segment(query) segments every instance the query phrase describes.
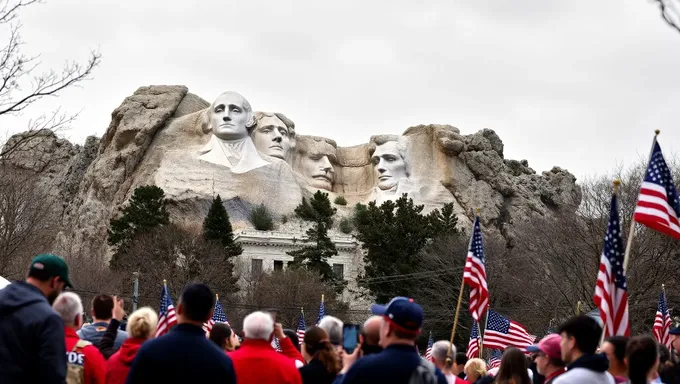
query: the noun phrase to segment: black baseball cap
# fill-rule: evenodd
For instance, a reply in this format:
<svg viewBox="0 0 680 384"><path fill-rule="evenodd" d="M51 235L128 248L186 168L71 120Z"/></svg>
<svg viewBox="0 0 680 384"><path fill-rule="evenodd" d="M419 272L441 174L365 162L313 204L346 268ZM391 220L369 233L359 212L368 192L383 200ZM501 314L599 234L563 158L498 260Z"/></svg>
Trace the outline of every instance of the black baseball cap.
<svg viewBox="0 0 680 384"><path fill-rule="evenodd" d="M58 277L65 282L65 286L73 289L73 285L69 277L69 273L67 264L61 257L51 254L39 254L32 260L29 274L34 271L38 271L42 274L49 277Z"/></svg>

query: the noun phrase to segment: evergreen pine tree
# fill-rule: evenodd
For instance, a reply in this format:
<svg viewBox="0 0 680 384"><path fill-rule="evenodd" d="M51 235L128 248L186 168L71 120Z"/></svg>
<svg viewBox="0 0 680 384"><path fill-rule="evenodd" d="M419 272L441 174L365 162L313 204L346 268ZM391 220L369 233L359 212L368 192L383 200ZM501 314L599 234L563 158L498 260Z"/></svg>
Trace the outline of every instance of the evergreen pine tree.
<svg viewBox="0 0 680 384"><path fill-rule="evenodd" d="M322 281L334 283L337 292L342 292L346 282L338 279L334 274L332 268L328 263L329 258L338 254L336 247L328 235L328 229L332 226L333 220L333 216L336 212L336 209L332 207L327 193L317 191L313 197L308 201L304 198L299 206L295 210L296 215L303 220L314 222L314 226L306 231L306 242L309 244L298 250L287 252L287 254L294 257L294 261L291 262L291 266L303 266L308 270L318 272Z"/></svg>
<svg viewBox="0 0 680 384"><path fill-rule="evenodd" d="M459 234L459 230L457 228L458 219L453 210L453 203L446 203L441 209L432 211L429 215L430 223L432 227L433 237L440 237Z"/></svg>
<svg viewBox="0 0 680 384"><path fill-rule="evenodd" d="M242 247L239 244L234 242L234 236L228 213L224 206L220 196L218 194L213 200L212 204L204 221L203 226L204 237L208 240L216 241L220 242L227 252L230 257L237 256L243 253Z"/></svg>
<svg viewBox="0 0 680 384"><path fill-rule="evenodd" d="M116 246L118 250L126 246L133 237L138 233L164 225L169 224L169 214L166 208L168 203L163 190L156 186L149 185L136 188L127 205L119 210L122 214L119 218L110 220L110 225L108 231L108 244L112 246Z"/></svg>

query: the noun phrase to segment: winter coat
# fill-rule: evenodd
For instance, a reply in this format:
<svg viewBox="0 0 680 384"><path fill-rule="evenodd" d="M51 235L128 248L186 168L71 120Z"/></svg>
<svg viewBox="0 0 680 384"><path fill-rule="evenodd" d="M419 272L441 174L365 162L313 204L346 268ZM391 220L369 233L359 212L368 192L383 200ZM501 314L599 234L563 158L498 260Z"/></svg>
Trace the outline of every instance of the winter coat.
<svg viewBox="0 0 680 384"><path fill-rule="evenodd" d="M120 349L109 358L106 367L106 384L124 384L127 377L133 361L137 353L141 346L147 339L135 338L128 338L123 343Z"/></svg>
<svg viewBox="0 0 680 384"><path fill-rule="evenodd" d="M64 326L62 319L52 308L45 296L37 287L25 282L15 282L0 290L0 383L6 384L21 383L61 384L65 382L67 365Z"/></svg>
<svg viewBox="0 0 680 384"><path fill-rule="evenodd" d="M230 384L236 382L233 365L229 357L214 343L205 337L205 333L201 326L190 324L178 324L167 334L144 343L138 351L130 369L126 383L130 384L143 383L183 384L192 383L211 383Z"/></svg>
<svg viewBox="0 0 680 384"><path fill-rule="evenodd" d="M295 365L294 360L278 352L272 348L270 342L263 340L245 339L239 349L228 354L231 358L236 372L236 377L239 384L257 384L261 383L276 384L298 384L302 383L300 374Z"/></svg>
<svg viewBox="0 0 680 384"><path fill-rule="evenodd" d="M615 384L614 378L607 371L609 364L607 357L601 354L585 354L567 366L567 372L557 377L552 384Z"/></svg>
<svg viewBox="0 0 680 384"><path fill-rule="evenodd" d="M83 327L77 332L79 337L84 340L88 341L95 345L96 347L100 347L100 342L107 329L109 323L105 322L97 322ZM122 344L128 337L127 332L118 330L114 343L114 352L120 348Z"/></svg>
<svg viewBox="0 0 680 384"><path fill-rule="evenodd" d="M105 380L106 362L96 346L92 344L82 347L82 354L84 358L83 365L83 384L104 384ZM80 339L75 330L69 327L65 327L65 354L73 353L76 344Z"/></svg>
<svg viewBox="0 0 680 384"><path fill-rule="evenodd" d="M300 368L299 370L304 384L332 384L336 378L336 374L327 371L325 366L321 361L316 359L312 359L306 366Z"/></svg>
<svg viewBox="0 0 680 384"><path fill-rule="evenodd" d="M287 337L283 338L284 339L279 339L279 345L281 349L281 353L285 356L295 361L296 367L303 367L306 363L304 358L298 350L294 345L291 339Z"/></svg>
<svg viewBox="0 0 680 384"><path fill-rule="evenodd" d="M421 357L414 346L410 345L390 345L380 353L364 357L356 361L342 378L342 379L335 382L346 383L364 383L368 384L381 383L389 383L393 384L408 383L413 373L421 363ZM438 384L447 384L447 380L440 370L435 369Z"/></svg>

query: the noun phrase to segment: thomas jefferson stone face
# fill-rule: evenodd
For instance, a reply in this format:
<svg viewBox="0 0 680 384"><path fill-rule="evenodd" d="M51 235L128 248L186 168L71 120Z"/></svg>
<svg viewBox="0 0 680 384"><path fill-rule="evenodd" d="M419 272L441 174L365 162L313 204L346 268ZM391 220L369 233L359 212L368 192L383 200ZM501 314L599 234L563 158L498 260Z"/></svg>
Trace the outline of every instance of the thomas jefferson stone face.
<svg viewBox="0 0 680 384"><path fill-rule="evenodd" d="M291 146L291 139L289 130L285 124L276 116L268 116L264 115L259 121L252 135L253 142L259 151L270 156L284 160L288 157Z"/></svg>
<svg viewBox="0 0 680 384"><path fill-rule="evenodd" d="M251 113L245 109L246 100L240 95L233 92L225 92L218 97L211 106L210 115L210 125L212 132L217 138L228 141L240 140L248 136L247 124L251 118Z"/></svg>
<svg viewBox="0 0 680 384"><path fill-rule="evenodd" d="M382 190L389 190L396 187L400 179L408 177L407 172L407 165L399 151L397 141L388 141L383 144L378 146L372 156L372 161L378 174L378 188Z"/></svg>

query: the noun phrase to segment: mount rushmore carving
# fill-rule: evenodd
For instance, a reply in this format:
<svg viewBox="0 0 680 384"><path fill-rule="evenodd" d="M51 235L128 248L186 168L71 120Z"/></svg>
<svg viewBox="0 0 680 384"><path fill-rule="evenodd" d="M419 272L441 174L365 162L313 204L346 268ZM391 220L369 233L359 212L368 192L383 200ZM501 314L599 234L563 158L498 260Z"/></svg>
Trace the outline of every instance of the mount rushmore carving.
<svg viewBox="0 0 680 384"><path fill-rule="evenodd" d="M423 125L409 128L401 135L372 135L367 143L343 148L328 138L302 135L305 127L297 127L291 117L279 112L260 112L253 109L249 100L235 92L224 92L210 103L191 93L184 86L150 86L140 88L113 111L111 123L100 141L97 153L88 157L87 167L78 172L73 171L71 163L83 164L78 154L72 155L74 160L63 165L63 173L69 175L69 189L77 182L77 191L66 195L60 243L106 253L106 230L110 220L138 186L152 184L161 187L174 202L171 214L173 218L201 222L214 195L220 194L225 201L235 228L247 228L249 207L263 203L278 217L291 214L302 198L320 190L328 192L332 202L338 195L345 198L348 206L337 206L339 216L350 216L355 203L382 202L400 197L404 193L430 210L452 202L461 226L469 226L473 208L480 208L482 223L490 230L511 238L513 221L527 219L534 215L551 215L561 210L572 211L580 204L581 193L572 174L557 167L537 175L525 161L507 160L503 158L503 143L493 130L485 129L470 135L461 135L458 129L449 125Z"/></svg>

